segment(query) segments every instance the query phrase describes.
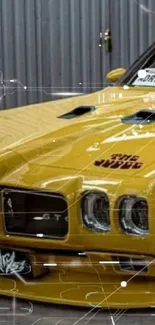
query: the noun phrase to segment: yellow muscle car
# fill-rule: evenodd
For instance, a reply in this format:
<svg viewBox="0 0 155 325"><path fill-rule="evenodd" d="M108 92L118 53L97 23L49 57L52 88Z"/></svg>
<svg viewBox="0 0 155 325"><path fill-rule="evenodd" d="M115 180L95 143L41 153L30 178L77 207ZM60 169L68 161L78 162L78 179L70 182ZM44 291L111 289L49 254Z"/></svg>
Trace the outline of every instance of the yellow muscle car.
<svg viewBox="0 0 155 325"><path fill-rule="evenodd" d="M0 205L1 209L0 228L0 294L19 297L32 300L97 308L139 308L155 306L155 143L155 43L136 61L128 71L122 68L109 73L108 78L114 85L91 94L22 107L0 112Z"/></svg>

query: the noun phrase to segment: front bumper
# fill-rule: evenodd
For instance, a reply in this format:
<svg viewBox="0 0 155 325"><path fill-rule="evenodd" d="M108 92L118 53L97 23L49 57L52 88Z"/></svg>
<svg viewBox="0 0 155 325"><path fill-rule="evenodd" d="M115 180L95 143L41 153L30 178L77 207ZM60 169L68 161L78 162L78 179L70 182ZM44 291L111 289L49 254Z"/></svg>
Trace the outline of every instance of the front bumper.
<svg viewBox="0 0 155 325"><path fill-rule="evenodd" d="M145 308L155 306L155 261L154 257L142 256L137 257L147 260L148 273L129 271L125 272L119 269L119 264L114 264L114 260L117 261L118 254L94 252L81 252L79 256L72 253L68 254L61 251L61 255L54 252L38 252L40 251L20 250L30 256L31 264L35 275L32 280L21 275L8 276L4 275L0 275L0 294L7 296L14 296L25 299L46 302L79 306L102 308ZM122 287L122 282L126 283L126 287ZM130 257L136 258L130 254Z"/></svg>

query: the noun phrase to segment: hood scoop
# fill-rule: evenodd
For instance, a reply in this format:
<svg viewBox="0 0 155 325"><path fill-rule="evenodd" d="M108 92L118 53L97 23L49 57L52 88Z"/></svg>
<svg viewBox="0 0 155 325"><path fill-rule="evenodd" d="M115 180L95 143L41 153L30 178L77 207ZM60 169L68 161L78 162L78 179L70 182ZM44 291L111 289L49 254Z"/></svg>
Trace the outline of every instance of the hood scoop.
<svg viewBox="0 0 155 325"><path fill-rule="evenodd" d="M80 106L76 108L69 112L58 117L58 118L67 119L71 119L81 116L85 114L90 113L96 110L97 109L93 106Z"/></svg>
<svg viewBox="0 0 155 325"><path fill-rule="evenodd" d="M155 111L149 110L150 109L146 110L142 110L132 115L122 118L121 121L126 124L143 124L147 125L150 124L155 123Z"/></svg>

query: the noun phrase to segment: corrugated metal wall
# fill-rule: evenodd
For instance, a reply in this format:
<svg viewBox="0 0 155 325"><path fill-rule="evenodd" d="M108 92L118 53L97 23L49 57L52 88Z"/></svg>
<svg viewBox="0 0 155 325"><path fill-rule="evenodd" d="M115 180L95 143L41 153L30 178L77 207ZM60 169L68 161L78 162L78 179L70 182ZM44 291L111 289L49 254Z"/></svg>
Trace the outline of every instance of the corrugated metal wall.
<svg viewBox="0 0 155 325"><path fill-rule="evenodd" d="M111 63L112 61L112 68L115 68L121 65L127 67L134 62L139 55L144 52L145 49L155 41L155 0L111 0L110 4L111 18L111 27L113 34L113 49Z"/></svg>
<svg viewBox="0 0 155 325"><path fill-rule="evenodd" d="M93 91L105 85L105 76L107 72L111 68L119 67L121 65L128 67L146 47L155 40L155 0L0 0L0 60L1 80L0 95L2 98L0 102L0 108L12 107L59 98L53 93L75 92L88 92ZM113 40L113 50L111 54L107 53L104 46L99 47L100 36L100 32L104 33L106 28L111 28Z"/></svg>
<svg viewBox="0 0 155 325"><path fill-rule="evenodd" d="M104 54L99 47L99 39L100 31L108 25L109 14L107 15L109 8L109 0L0 0L0 69L3 73L4 84L6 85L5 91L6 95L0 102L1 108L19 106L40 101L55 99L59 97L54 95L54 93L67 92L88 92L102 86L102 83L106 73L109 68L106 56L103 59ZM18 80L10 83L9 80ZM23 89L25 85L28 89Z"/></svg>

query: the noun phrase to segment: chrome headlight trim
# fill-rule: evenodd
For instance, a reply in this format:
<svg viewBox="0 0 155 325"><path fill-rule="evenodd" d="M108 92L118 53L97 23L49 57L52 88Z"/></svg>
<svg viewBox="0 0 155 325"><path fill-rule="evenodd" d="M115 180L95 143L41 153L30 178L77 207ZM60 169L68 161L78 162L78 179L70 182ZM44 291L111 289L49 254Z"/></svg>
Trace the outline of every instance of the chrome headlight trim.
<svg viewBox="0 0 155 325"><path fill-rule="evenodd" d="M83 223L87 229L89 229L92 231L99 233L106 233L110 231L111 230L110 217L109 200L107 195L105 192L92 190L90 191L86 191L82 193L81 198L81 214Z"/></svg>
<svg viewBox="0 0 155 325"><path fill-rule="evenodd" d="M145 198L141 196L128 195L126 196L122 196L119 201L118 205L119 223L122 230L126 233L130 235L145 236L147 236L149 232L148 217L148 204Z"/></svg>

